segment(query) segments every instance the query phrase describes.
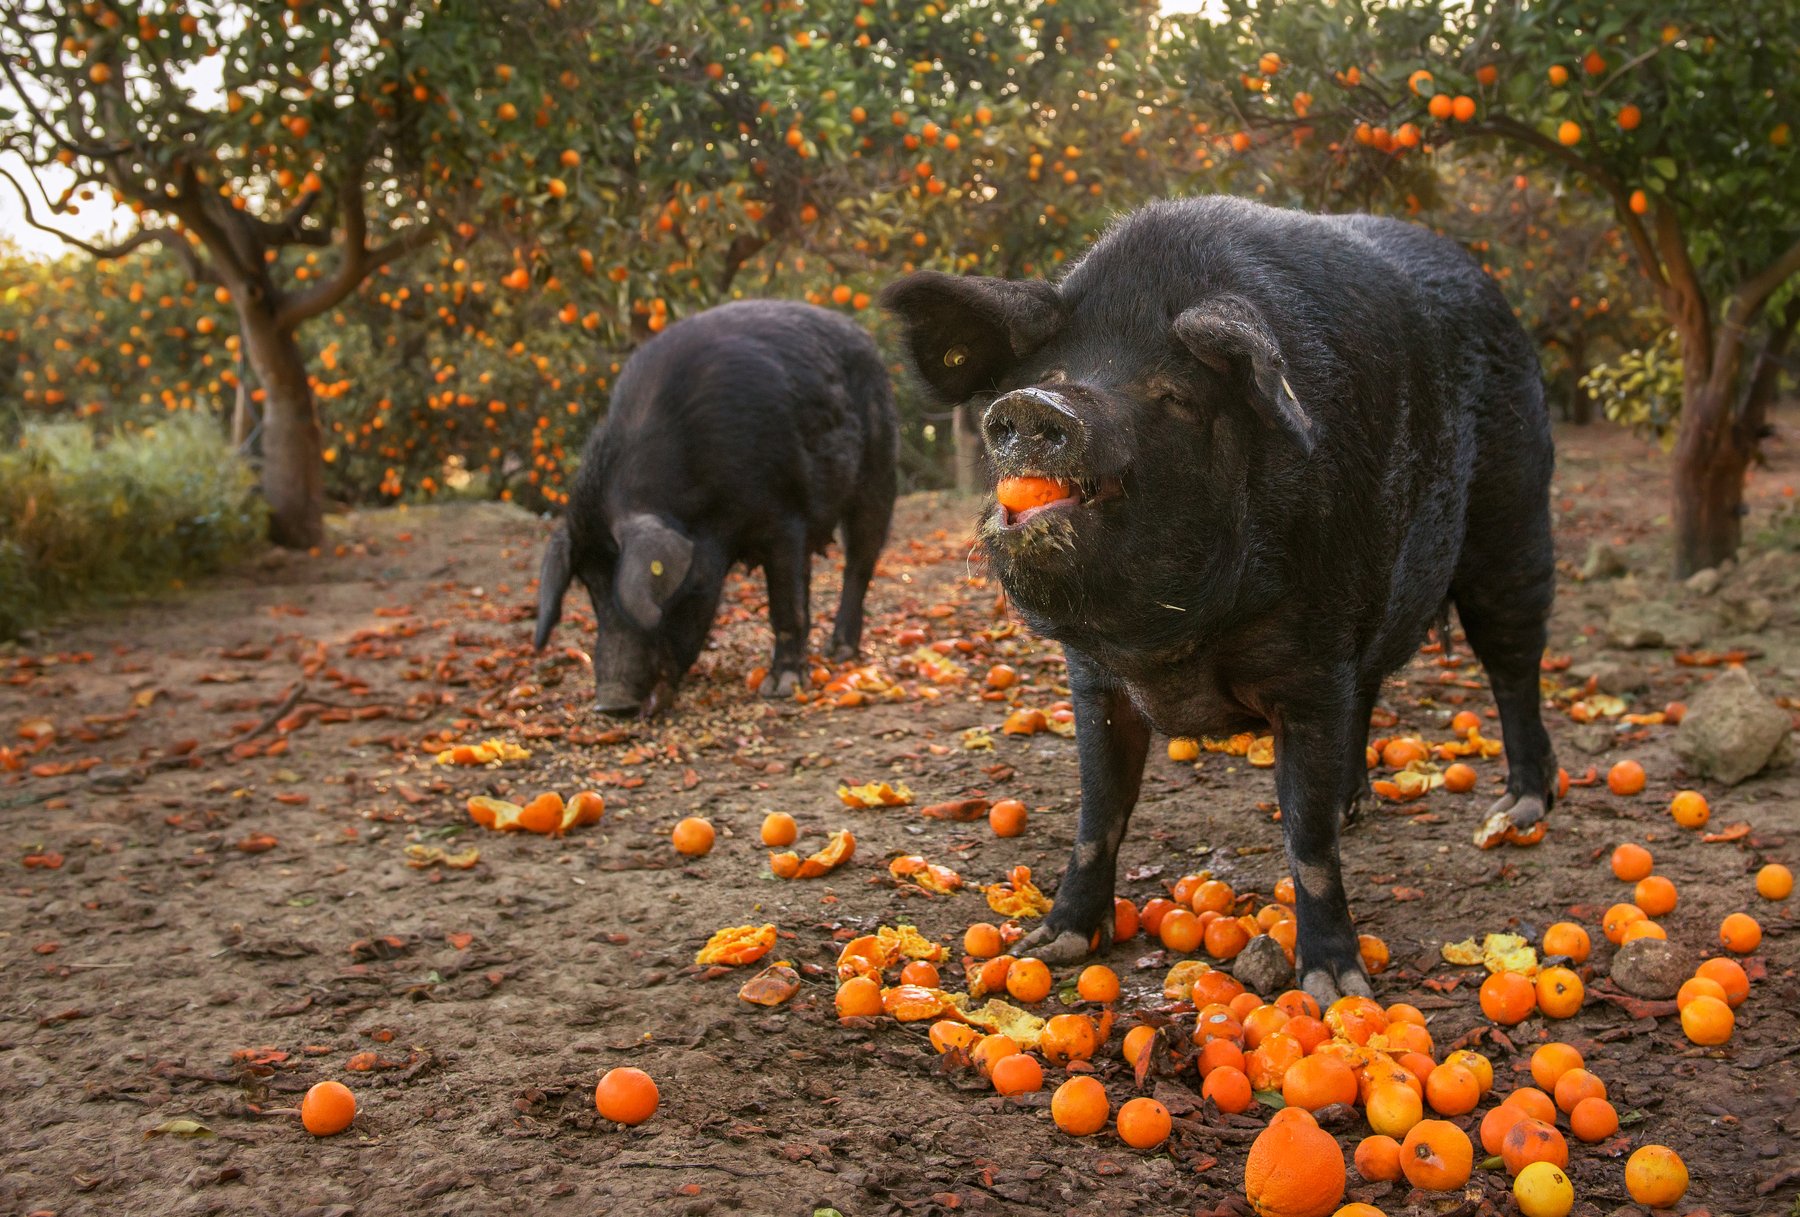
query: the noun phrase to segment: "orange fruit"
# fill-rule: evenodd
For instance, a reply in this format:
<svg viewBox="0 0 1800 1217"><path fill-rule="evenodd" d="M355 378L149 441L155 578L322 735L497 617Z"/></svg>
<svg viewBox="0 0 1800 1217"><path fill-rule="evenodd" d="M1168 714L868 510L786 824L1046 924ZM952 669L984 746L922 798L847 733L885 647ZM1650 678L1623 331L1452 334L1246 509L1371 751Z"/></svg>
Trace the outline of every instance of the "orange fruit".
<svg viewBox="0 0 1800 1217"><path fill-rule="evenodd" d="M356 1113L356 1100L350 1089L338 1081L323 1081L314 1085L306 1092L300 1107L301 1122L306 1131L316 1136L328 1136L341 1132L350 1126Z"/></svg>
<svg viewBox="0 0 1800 1217"><path fill-rule="evenodd" d="M1173 901L1163 897L1154 897L1144 903L1139 913L1139 923L1145 933L1153 935L1158 934L1163 917L1177 907Z"/></svg>
<svg viewBox="0 0 1800 1217"><path fill-rule="evenodd" d="M1542 943L1545 956L1565 956L1578 965L1587 959L1591 949L1590 939L1584 928L1572 922L1559 922L1550 926L1545 932Z"/></svg>
<svg viewBox="0 0 1800 1217"><path fill-rule="evenodd" d="M1473 711L1464 709L1456 713L1451 720L1450 729L1460 737L1466 737L1470 731L1478 730L1481 722L1480 716Z"/></svg>
<svg viewBox="0 0 1800 1217"><path fill-rule="evenodd" d="M1762 930L1756 919L1748 914L1737 912L1728 915L1721 923L1719 936L1722 944L1734 954L1748 954L1756 949L1762 938Z"/></svg>
<svg viewBox="0 0 1800 1217"><path fill-rule="evenodd" d="M772 812L767 815L762 823L760 835L764 845L773 848L783 848L791 844L797 839L798 831L795 818L785 812Z"/></svg>
<svg viewBox="0 0 1800 1217"><path fill-rule="evenodd" d="M1318 1046L1331 1038L1331 1031L1321 1020L1305 1015L1291 1017L1282 1028L1282 1032L1298 1042L1303 1052L1309 1054L1315 1050Z"/></svg>
<svg viewBox="0 0 1800 1217"><path fill-rule="evenodd" d="M1285 992L1278 997L1274 1004L1294 1017L1307 1016L1316 1019L1320 1017L1322 1012L1316 999L1302 990L1294 989Z"/></svg>
<svg viewBox="0 0 1800 1217"><path fill-rule="evenodd" d="M1400 1159L1400 1145L1392 1136L1377 1134L1365 1138L1357 1144L1353 1154L1353 1163L1359 1175L1368 1182L1388 1182L1398 1180L1401 1176Z"/></svg>
<svg viewBox="0 0 1800 1217"><path fill-rule="evenodd" d="M1365 1104L1365 1115L1370 1127L1375 1133L1397 1138L1405 1136L1424 1116L1423 1104L1419 1095L1408 1086L1395 1082L1381 1082L1371 1088Z"/></svg>
<svg viewBox="0 0 1800 1217"><path fill-rule="evenodd" d="M999 929L991 923L977 922L968 927L964 934L963 947L965 954L977 959L989 959L999 955L1003 948L1002 936Z"/></svg>
<svg viewBox="0 0 1800 1217"><path fill-rule="evenodd" d="M1516 1024L1530 1015L1535 1007L1535 990L1531 980L1510 971L1491 974L1482 984L1479 991L1480 1006L1484 1014L1494 1021L1508 1026Z"/></svg>
<svg viewBox="0 0 1800 1217"><path fill-rule="evenodd" d="M1608 66L1605 58L1598 50L1590 50L1583 59L1583 69L1589 75L1596 76L1604 74Z"/></svg>
<svg viewBox="0 0 1800 1217"><path fill-rule="evenodd" d="M1441 1115L1454 1116L1465 1114L1475 1108L1480 1099L1481 1089L1479 1081L1469 1070L1459 1065L1446 1062L1433 1069L1425 1080L1426 1098L1433 1110Z"/></svg>
<svg viewBox="0 0 1800 1217"><path fill-rule="evenodd" d="M1135 936L1139 928L1139 919L1137 907L1129 900L1124 898L1114 898L1114 942L1124 942Z"/></svg>
<svg viewBox="0 0 1800 1217"><path fill-rule="evenodd" d="M1579 1051L1569 1044L1558 1042L1551 1042L1538 1047L1533 1053L1530 1063L1530 1069L1533 1080L1545 1091L1553 1091L1558 1080L1566 1073L1583 1067L1584 1061Z"/></svg>
<svg viewBox="0 0 1800 1217"><path fill-rule="evenodd" d="M1422 1120L1409 1131L1401 1144L1400 1159L1403 1174L1415 1187L1436 1191L1449 1191L1459 1188L1469 1180L1473 1164L1473 1147L1467 1134L1456 1125L1444 1120Z"/></svg>
<svg viewBox="0 0 1800 1217"><path fill-rule="evenodd" d="M1635 882L1649 875L1653 867L1653 858L1649 850L1634 843L1624 843L1615 848L1611 856L1611 868L1615 877L1625 882Z"/></svg>
<svg viewBox="0 0 1800 1217"><path fill-rule="evenodd" d="M644 1071L631 1067L619 1067L608 1071L597 1083L594 1098L596 1109L603 1118L627 1125L642 1124L655 1113L659 1104L659 1092L655 1081Z"/></svg>
<svg viewBox="0 0 1800 1217"><path fill-rule="evenodd" d="M545 835L560 834L563 820L564 800L558 792L547 792L536 797L522 807L517 816L517 825L527 831Z"/></svg>
<svg viewBox="0 0 1800 1217"><path fill-rule="evenodd" d="M1257 1049L1246 1055L1245 1071L1256 1090L1281 1090L1286 1072L1306 1056L1297 1040L1279 1032L1267 1037Z"/></svg>
<svg viewBox="0 0 1800 1217"><path fill-rule="evenodd" d="M1454 98L1452 110L1453 116L1458 122L1469 122L1476 116L1477 104L1473 98L1466 95L1459 95Z"/></svg>
<svg viewBox="0 0 1800 1217"><path fill-rule="evenodd" d="M1241 1070L1222 1065L1206 1075L1202 1087L1202 1097L1211 1100L1220 1111L1235 1114L1247 1110L1254 1099L1251 1083Z"/></svg>
<svg viewBox="0 0 1800 1217"><path fill-rule="evenodd" d="M1291 1019L1287 1012L1276 1006L1266 1004L1257 1006L1242 1019L1244 1031L1244 1043L1251 1049L1256 1048L1267 1036L1283 1029Z"/></svg>
<svg viewBox="0 0 1800 1217"><path fill-rule="evenodd" d="M584 791L577 794L569 801L568 808L574 815L573 826L588 826L599 822L604 814L605 803L603 796L591 791Z"/></svg>
<svg viewBox="0 0 1800 1217"><path fill-rule="evenodd" d="M1199 874L1188 874L1179 878L1170 893L1172 899L1176 904L1191 907L1191 900L1193 892L1205 881ZM1203 910L1197 909L1190 909L1197 913Z"/></svg>
<svg viewBox="0 0 1800 1217"><path fill-rule="evenodd" d="M1777 863L1771 863L1764 866L1757 872L1755 884L1759 896L1770 901L1786 900L1793 890L1794 884L1793 874L1788 867Z"/></svg>
<svg viewBox="0 0 1800 1217"><path fill-rule="evenodd" d="M1624 760L1615 764L1609 769L1607 777L1608 788L1615 794L1623 796L1634 796L1642 792L1646 784L1646 776L1642 765L1634 760ZM1575 123L1565 121L1559 129L1559 140L1567 145L1578 142L1580 135L1579 127ZM1574 138L1566 138L1569 127L1574 129Z"/></svg>
<svg viewBox="0 0 1800 1217"><path fill-rule="evenodd" d="M1018 671L1008 664L995 664L989 669L984 682L987 688L994 690L1003 690L1016 684L1018 679Z"/></svg>
<svg viewBox="0 0 1800 1217"><path fill-rule="evenodd" d="M1633 1200L1652 1209L1666 1209L1675 1207L1687 1190L1689 1178L1685 1163L1675 1151L1663 1145L1647 1145L1636 1150L1627 1161L1625 1172L1626 1188Z"/></svg>
<svg viewBox="0 0 1800 1217"><path fill-rule="evenodd" d="M1349 1064L1336 1055L1314 1054L1303 1058L1287 1070L1282 1080L1282 1097L1287 1104L1315 1111L1335 1103L1354 1104L1358 1098L1356 1077Z"/></svg>
<svg viewBox="0 0 1800 1217"><path fill-rule="evenodd" d="M1018 513L1072 496L1073 489L1068 483L1058 479L1045 477L1013 477L1000 480L996 487L996 497L1001 506L1012 512Z"/></svg>
<svg viewBox="0 0 1800 1217"><path fill-rule="evenodd" d="M1451 1053L1445 1058L1445 1063L1459 1065L1468 1070L1475 1077L1483 1095L1491 1091L1493 1084L1493 1067L1488 1058L1478 1052L1468 1049L1461 1049Z"/></svg>
<svg viewBox="0 0 1800 1217"><path fill-rule="evenodd" d="M1416 1092L1424 1098L1424 1081L1437 1066L1437 1062L1428 1055L1416 1052L1407 1052L1398 1057L1396 1063L1417 1081Z"/></svg>
<svg viewBox="0 0 1800 1217"><path fill-rule="evenodd" d="M1682 790L1675 795L1670 804L1670 813L1677 824L1684 828L1695 829L1702 827L1708 822L1710 815L1709 804L1703 795L1694 790Z"/></svg>
<svg viewBox="0 0 1800 1217"><path fill-rule="evenodd" d="M1725 990L1717 981L1703 977L1695 976L1684 982L1679 989L1675 999L1679 1010L1685 1008L1688 1003L1698 996L1711 996L1723 1002L1727 997Z"/></svg>
<svg viewBox="0 0 1800 1217"><path fill-rule="evenodd" d="M980 1073L991 1078L993 1068L1001 1060L1019 1053L1019 1046L1011 1037L1003 1034L990 1034L980 1038L971 1052L971 1059Z"/></svg>
<svg viewBox="0 0 1800 1217"><path fill-rule="evenodd" d="M1633 922L1626 926L1620 938L1620 946L1643 937L1666 940L1668 934L1658 923L1645 919Z"/></svg>
<svg viewBox="0 0 1800 1217"><path fill-rule="evenodd" d="M1679 902L1675 885L1665 877L1653 874L1639 881L1634 888L1633 902L1649 918L1661 917L1672 911Z"/></svg>
<svg viewBox="0 0 1800 1217"><path fill-rule="evenodd" d="M1503 1102L1486 1113L1479 1126L1479 1137L1484 1149L1490 1156L1499 1154L1506 1135L1514 1124L1521 1120L1531 1118L1522 1106Z"/></svg>
<svg viewBox="0 0 1800 1217"><path fill-rule="evenodd" d="M1206 925L1203 936L1204 945L1207 953L1220 960L1228 960L1236 957L1248 944L1252 935L1245 928L1240 921L1224 916Z"/></svg>
<svg viewBox="0 0 1800 1217"><path fill-rule="evenodd" d="M1005 986L1008 993L1018 1001L1029 1003L1041 1001L1049 995L1052 985L1052 978L1049 968L1040 960L1030 957L1023 957L1016 960L1008 971Z"/></svg>
<svg viewBox="0 0 1800 1217"><path fill-rule="evenodd" d="M1037 1048L1051 1064L1064 1065L1073 1060L1090 1060L1101 1044L1097 1026L1091 1018L1082 1014L1062 1014L1051 1017L1044 1026Z"/></svg>
<svg viewBox="0 0 1800 1217"><path fill-rule="evenodd" d="M1417 1054L1429 1057L1433 1055L1434 1047L1430 1034L1422 1024L1405 1021L1390 1022L1384 1034L1390 1054L1406 1055Z"/></svg>
<svg viewBox="0 0 1800 1217"><path fill-rule="evenodd" d="M1146 1150L1161 1144L1168 1138L1172 1125L1170 1114L1164 1105L1149 1097L1137 1097L1127 1101L1120 1109L1116 1121L1116 1129L1121 1140L1134 1148Z"/></svg>
<svg viewBox="0 0 1800 1217"><path fill-rule="evenodd" d="M1358 996L1348 996L1335 1001L1325 1015L1325 1022L1339 1035L1357 1045L1363 1045L1375 1034L1386 1030L1387 1020L1384 1010L1371 999Z"/></svg>
<svg viewBox="0 0 1800 1217"><path fill-rule="evenodd" d="M866 976L855 976L842 984L837 991L835 1002L839 1017L874 1017L882 1014L883 1010L879 981Z"/></svg>
<svg viewBox="0 0 1800 1217"><path fill-rule="evenodd" d="M1018 837L1024 833L1028 819L1028 812L1024 803L1015 799L1007 799L996 802L989 811L989 824L996 836L1004 838Z"/></svg>
<svg viewBox="0 0 1800 1217"><path fill-rule="evenodd" d="M1170 760L1183 763L1197 760L1200 755L1200 746L1197 740L1186 738L1174 738L1169 741L1167 748L1167 754Z"/></svg>
<svg viewBox="0 0 1800 1217"><path fill-rule="evenodd" d="M935 965L925 960L911 960L903 967L900 976L901 984L914 985L932 989L941 988L941 977Z"/></svg>
<svg viewBox="0 0 1800 1217"><path fill-rule="evenodd" d="M1619 1126L1619 1120L1615 1109L1605 1098L1587 1097L1576 1104L1569 1114L1569 1124L1572 1132L1580 1140L1590 1144L1605 1140L1616 1132Z"/></svg>
<svg viewBox="0 0 1800 1217"><path fill-rule="evenodd" d="M1201 1010L1196 1026L1194 1042L1202 1044L1220 1038L1241 1042L1243 1035L1242 1025L1231 1013L1229 1007L1213 1004Z"/></svg>
<svg viewBox="0 0 1800 1217"><path fill-rule="evenodd" d="M1389 949L1383 940L1376 936L1364 933L1358 935L1359 952L1363 966L1370 975L1376 975L1386 970L1390 959Z"/></svg>
<svg viewBox="0 0 1800 1217"><path fill-rule="evenodd" d="M1036 1092L1042 1089L1044 1076L1042 1067L1035 1058L1026 1054L1016 1052L1005 1056L991 1064L990 1079L996 1091L1005 1096Z"/></svg>
<svg viewBox="0 0 1800 1217"><path fill-rule="evenodd" d="M1300 1110L1289 1108L1282 1111L1254 1140L1244 1167L1245 1194L1259 1217L1329 1217L1342 1200L1348 1176L1342 1152L1335 1138L1320 1128Z"/></svg>
<svg viewBox="0 0 1800 1217"><path fill-rule="evenodd" d="M1557 1081L1554 1088L1554 1099L1558 1109L1566 1114L1571 1112L1580 1101L1589 1098L1605 1099L1607 1095L1606 1087L1599 1077L1584 1068L1576 1068L1565 1072Z"/></svg>
<svg viewBox="0 0 1800 1217"><path fill-rule="evenodd" d="M1215 1038L1206 1041L1196 1061L1197 1071L1203 1079L1216 1069L1230 1068L1241 1072L1245 1070L1246 1058L1243 1049L1231 1039Z"/></svg>
<svg viewBox="0 0 1800 1217"><path fill-rule="evenodd" d="M1548 1017L1558 1019L1571 1017L1581 1010L1585 992L1583 982L1575 972L1565 967L1552 967L1540 971L1536 984L1536 997L1538 1008Z"/></svg>
<svg viewBox="0 0 1800 1217"><path fill-rule="evenodd" d="M1228 1008L1241 1024L1253 1010L1261 1008L1264 1004L1259 996L1247 991L1233 998L1228 1004Z"/></svg>
<svg viewBox="0 0 1800 1217"><path fill-rule="evenodd" d="M1430 753L1423 741L1409 737L1389 740L1381 749L1381 757L1383 764L1394 769L1403 769L1412 762L1428 760Z"/></svg>
<svg viewBox="0 0 1800 1217"><path fill-rule="evenodd" d="M712 849L715 838L715 829L705 818L687 817L678 822L671 834L672 843L679 853L691 857L702 857Z"/></svg>
<svg viewBox="0 0 1800 1217"><path fill-rule="evenodd" d="M1197 917L1187 909L1178 906L1170 909L1160 920L1156 933L1165 948L1181 954L1191 954L1199 948L1203 939L1203 930Z"/></svg>
<svg viewBox="0 0 1800 1217"><path fill-rule="evenodd" d="M1465 763L1457 762L1445 769L1443 775L1443 788L1450 793L1465 793L1474 789L1477 783L1478 776L1474 768Z"/></svg>
<svg viewBox="0 0 1800 1217"><path fill-rule="evenodd" d="M1130 1029L1124 1037L1121 1046L1121 1055L1128 1065L1135 1067L1142 1053L1148 1049L1155 1036L1155 1028L1148 1025L1140 1025Z"/></svg>
<svg viewBox="0 0 1800 1217"><path fill-rule="evenodd" d="M1637 189L1632 191L1628 199L1628 208L1634 215L1645 215L1649 209L1649 200L1645 190Z"/></svg>
<svg viewBox="0 0 1800 1217"><path fill-rule="evenodd" d="M1533 1162L1544 1161L1560 1168L1566 1168L1568 1156L1567 1145L1561 1133L1550 1122L1528 1117L1515 1123L1507 1133L1502 1143L1501 1156L1509 1174L1516 1176L1525 1166Z"/></svg>
<svg viewBox="0 0 1800 1217"><path fill-rule="evenodd" d="M1632 903L1622 902L1609 907L1603 917L1602 926L1604 935L1613 945L1618 945L1622 940L1623 932L1631 923L1645 919L1646 915L1643 909Z"/></svg>
<svg viewBox="0 0 1800 1217"><path fill-rule="evenodd" d="M1103 1085L1095 1078L1084 1074L1066 1080L1053 1094L1051 1106L1052 1117L1058 1128L1069 1135L1086 1136L1100 1131L1105 1125L1110 1114L1110 1104Z"/></svg>
<svg viewBox="0 0 1800 1217"><path fill-rule="evenodd" d="M969 1050L981 1039L979 1032L967 1024L949 1019L945 1019L932 1023L927 1037L938 1054L945 1054L953 1048Z"/></svg>
<svg viewBox="0 0 1800 1217"><path fill-rule="evenodd" d="M1695 976L1712 980L1725 990L1727 1004L1733 1008L1739 1006L1749 995L1750 981L1743 968L1734 961L1723 957L1705 960L1696 970Z"/></svg>
<svg viewBox="0 0 1800 1217"><path fill-rule="evenodd" d="M1565 120L1558 126L1557 137L1559 142L1566 146L1572 146L1580 142L1582 135L1581 126L1570 120ZM1616 793L1635 793L1635 791L1620 791L1614 787ZM1636 766L1637 762L1621 762L1621 764ZM1613 785L1609 775L1609 786ZM1641 779L1638 789L1642 788ZM1641 774L1641 765L1639 769Z"/></svg>
<svg viewBox="0 0 1800 1217"><path fill-rule="evenodd" d="M1090 965L1081 972L1077 981L1077 994L1084 1000L1098 1002L1115 1002L1120 994L1120 983L1116 974L1109 968L1103 965Z"/></svg>
<svg viewBox="0 0 1800 1217"><path fill-rule="evenodd" d="M1567 68L1562 65L1558 64L1550 67L1547 73L1550 83L1555 87L1561 87L1566 84L1569 76Z"/></svg>
<svg viewBox="0 0 1800 1217"><path fill-rule="evenodd" d="M1503 1104L1516 1107L1524 1111L1529 1117L1553 1124L1556 1116L1556 1108L1550 1096L1536 1087L1519 1087L1502 1100Z"/></svg>
<svg viewBox="0 0 1800 1217"><path fill-rule="evenodd" d="M1693 997L1686 1006L1680 1009L1680 1019L1683 1031L1689 1040L1698 1045L1713 1046L1727 1042L1733 1033L1735 1017L1731 1008L1726 1002L1711 996Z"/></svg>
<svg viewBox="0 0 1800 1217"><path fill-rule="evenodd" d="M1208 971L1199 976L1190 986L1190 995L1196 1007L1201 1008L1211 1004L1226 1004L1234 1000L1245 991L1242 985L1228 973L1217 971Z"/></svg>
<svg viewBox="0 0 1800 1217"><path fill-rule="evenodd" d="M1292 876L1283 876L1275 885L1273 892L1274 898L1278 903L1289 906L1294 905L1296 899L1295 886Z"/></svg>
<svg viewBox="0 0 1800 1217"><path fill-rule="evenodd" d="M1221 881L1208 879L1196 885L1189 898L1188 903L1196 914L1210 910L1224 914L1231 909L1236 899L1235 891L1230 885Z"/></svg>

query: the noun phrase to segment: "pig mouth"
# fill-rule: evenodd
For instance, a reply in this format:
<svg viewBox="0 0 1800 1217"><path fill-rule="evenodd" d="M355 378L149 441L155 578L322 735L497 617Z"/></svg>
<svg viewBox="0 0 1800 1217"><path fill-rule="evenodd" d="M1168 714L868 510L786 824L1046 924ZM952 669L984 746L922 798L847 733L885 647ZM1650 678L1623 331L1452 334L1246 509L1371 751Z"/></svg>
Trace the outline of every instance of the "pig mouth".
<svg viewBox="0 0 1800 1217"><path fill-rule="evenodd" d="M997 521L1002 529L1009 532L1021 530L1033 522L1071 515L1081 508L1098 506L1123 494L1122 480L1117 477L1094 477L1096 478L1057 479L1066 485L1072 493L1015 513L1003 505L997 505ZM1049 475L1025 474L1020 476L1045 476Z"/></svg>

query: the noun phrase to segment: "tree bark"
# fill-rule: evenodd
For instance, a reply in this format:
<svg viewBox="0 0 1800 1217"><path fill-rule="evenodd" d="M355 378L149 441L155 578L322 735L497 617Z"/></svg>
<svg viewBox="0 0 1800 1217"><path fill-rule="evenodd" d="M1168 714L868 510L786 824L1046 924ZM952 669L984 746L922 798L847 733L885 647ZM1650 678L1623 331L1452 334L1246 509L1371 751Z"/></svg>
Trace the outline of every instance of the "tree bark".
<svg viewBox="0 0 1800 1217"><path fill-rule="evenodd" d="M270 511L270 539L285 548L311 548L323 542L323 453L322 432L303 356L292 332L281 328L267 310L252 303L239 307L240 330L249 361L264 392L262 415L262 489Z"/></svg>
<svg viewBox="0 0 1800 1217"><path fill-rule="evenodd" d="M1732 395L1705 383L1695 392L1685 392L1674 469L1674 515L1676 530L1676 574L1684 578L1734 556L1740 544L1744 479L1755 441L1735 424Z"/></svg>

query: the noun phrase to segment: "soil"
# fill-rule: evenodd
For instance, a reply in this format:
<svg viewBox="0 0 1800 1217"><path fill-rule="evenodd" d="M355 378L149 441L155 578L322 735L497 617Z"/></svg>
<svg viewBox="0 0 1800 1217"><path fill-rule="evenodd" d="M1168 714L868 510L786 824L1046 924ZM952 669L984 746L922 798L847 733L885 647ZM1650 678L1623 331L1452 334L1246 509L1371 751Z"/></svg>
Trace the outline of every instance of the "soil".
<svg viewBox="0 0 1800 1217"><path fill-rule="evenodd" d="M973 643L937 700L763 703L745 685L769 645L760 579L736 578L714 639L668 721L617 723L588 716L590 614L572 611L545 656L529 651L535 567L546 523L497 505L374 512L337 519L325 555L281 557L166 600L78 622L0 659L0 743L42 718L57 734L0 777L0 1212L74 1214L815 1213L1243 1213L1242 1160L1267 1111L1227 1117L1199 1101L1192 1073L1147 1082L1178 1118L1172 1142L1153 1153L1055 1130L1044 1093L1007 1101L926 1044L924 1023L836 1019L832 963L848 936L906 922L952 947L945 987L961 988L961 931L991 915L978 889L1022 863L1051 891L1072 841L1077 799L1073 740L997 731L1011 704L1047 709L1059 698L1059 650L1008 631L968 543L972 503L919 495L904 501L873 593L867 662L917 690L901 630ZM1345 837L1346 878L1358 924L1392 949L1377 994L1422 1008L1439 1052L1469 1042L1493 1056L1500 1091L1524 1083L1530 1049L1548 1038L1577 1044L1627 1122L1618 1138L1571 1152L1578 1214L1633 1213L1621 1169L1631 1146L1671 1144L1692 1170L1684 1212L1800 1212L1800 1004L1794 907L1757 899L1750 877L1768 859L1800 867L1800 775L1782 770L1727 789L1683 777L1665 725L1577 724L1554 692L1592 673L1643 714L1688 696L1719 669L1678 663L1670 649L1607 650L1605 616L1623 598L1702 606L1763 593L1773 616L1715 627L1772 697L1800 694L1800 602L1783 582L1800 556L1775 548L1706 596L1666 581L1665 458L1620 431L1566 431L1556 492L1564 580L1550 650L1572 665L1546 674L1552 735L1576 785L1537 848L1478 851L1469 842L1503 763L1484 760L1476 792L1380 806ZM1600 913L1629 890L1607 871L1606 854L1621 840L1646 841L1681 895L1665 926L1683 950L1713 954L1721 917L1748 908L1765 928L1734 1037L1719 1049L1689 1045L1668 1006L1635 1004L1610 990ZM1221 753L1176 764L1157 747L1121 861L1121 892L1141 903L1197 869L1266 895L1283 873L1270 772ZM1441 943L1505 929L1532 936L1563 917L1589 926L1588 1004L1571 1020L1493 1029L1475 1002L1481 971L1444 963ZM737 1000L747 969L697 969L693 954L717 927L770 921L803 977L798 997L771 1009ZM1427 653L1391 681L1383 701L1403 732L1444 740L1452 711L1492 705L1463 647L1453 668ZM470 822L467 795L603 792L605 819L561 838L487 832ZM1141 935L1106 954L1127 987L1112 1037L1094 1062L1116 1105L1134 1090L1117 1038L1142 1013L1168 1021L1159 985L1173 960ZM1351 1179L1351 1194L1392 1214L1513 1213L1504 1170L1479 1171L1464 1193L1432 1194ZM852 828L855 860L821 879L775 880L757 828L777 808L801 822L801 854ZM656 1117L630 1130L599 1119L591 1099L597 1073L625 1063L650 1071L662 1089ZM1777 443L1753 484L1749 536L1785 535L1800 460ZM918 806L975 795L1022 798L1033 810L1023 837L919 815ZM361 1107L349 1132L314 1139L294 1116L302 1092L328 1077L351 1085ZM1713 801L1712 831L1743 820L1748 835L1712 843L1670 821L1670 795L1693 783ZM904 851L956 868L969 886L940 897L890 879L886 861ZM437 765L437 750L494 736L524 745L531 757L488 768ZM915 806L849 811L838 785L904 780ZM668 830L688 814L710 818L719 841L703 859L678 857ZM1575 577L1595 540L1617 547L1632 574L1584 583ZM408 866L407 845L480 850L472 870ZM1610 795L1605 768L1629 755L1649 771L1641 797ZM1024 676L1008 693L984 700L980 678L1002 660ZM835 608L836 574L820 563L817 619ZM992 731L991 752L963 746L973 727ZM1335 1129L1348 1150L1362 1133L1359 1118Z"/></svg>

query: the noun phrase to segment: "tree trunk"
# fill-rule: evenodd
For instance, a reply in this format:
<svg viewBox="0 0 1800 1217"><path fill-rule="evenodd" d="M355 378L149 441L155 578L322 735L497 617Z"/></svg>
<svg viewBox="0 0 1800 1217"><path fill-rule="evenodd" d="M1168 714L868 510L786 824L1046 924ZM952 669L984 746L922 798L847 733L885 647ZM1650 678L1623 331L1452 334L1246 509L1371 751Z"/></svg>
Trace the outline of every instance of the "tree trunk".
<svg viewBox="0 0 1800 1217"><path fill-rule="evenodd" d="M964 406L954 410L953 428L955 487L958 493L968 495L977 493L981 488L981 475L980 470L982 446L979 432Z"/></svg>
<svg viewBox="0 0 1800 1217"><path fill-rule="evenodd" d="M239 309L240 331L250 363L265 394L262 412L262 489L271 513L270 534L273 543L288 548L311 548L323 542L323 447L321 430L304 360L292 333L279 329L266 311L252 304Z"/></svg>
<svg viewBox="0 0 1800 1217"><path fill-rule="evenodd" d="M1703 383L1697 391L1684 394L1674 473L1674 517L1676 533L1676 574L1684 578L1699 570L1714 567L1735 554L1740 543L1744 480L1754 443L1734 422L1733 395Z"/></svg>

